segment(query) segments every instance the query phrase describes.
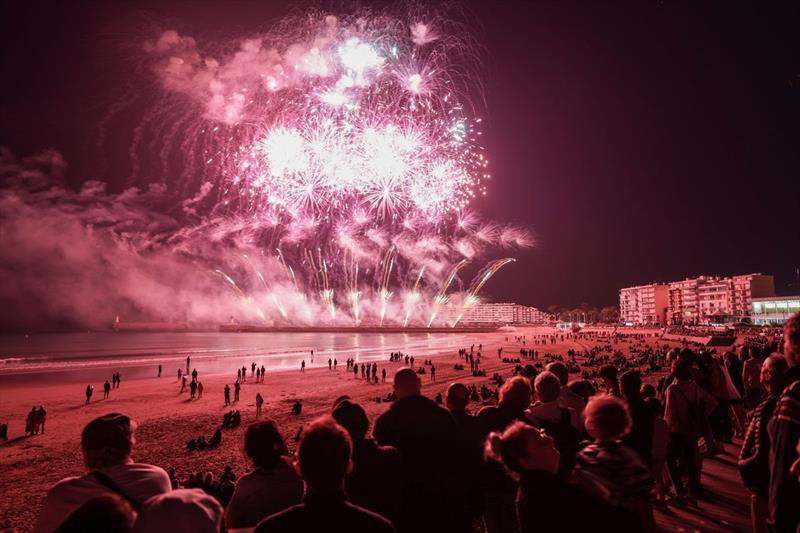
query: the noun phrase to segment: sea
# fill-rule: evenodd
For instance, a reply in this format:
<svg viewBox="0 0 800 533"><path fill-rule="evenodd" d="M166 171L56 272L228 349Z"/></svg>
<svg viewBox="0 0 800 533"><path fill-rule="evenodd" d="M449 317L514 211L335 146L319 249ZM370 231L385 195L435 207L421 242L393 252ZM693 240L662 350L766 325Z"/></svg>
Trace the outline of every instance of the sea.
<svg viewBox="0 0 800 533"><path fill-rule="evenodd" d="M372 333L292 332L83 332L18 335L0 335L0 384L78 381L106 379L110 372L119 371L123 380L157 376L157 365L162 365L164 376L176 375L179 367L185 371L188 356L191 368L198 367L206 374L230 372L245 365L249 370L253 362L269 371L299 369L302 359L308 367L327 366L329 357L344 365L347 358L354 358L358 363L387 360L391 352L407 353L419 359L480 343L486 335L463 333Z"/></svg>

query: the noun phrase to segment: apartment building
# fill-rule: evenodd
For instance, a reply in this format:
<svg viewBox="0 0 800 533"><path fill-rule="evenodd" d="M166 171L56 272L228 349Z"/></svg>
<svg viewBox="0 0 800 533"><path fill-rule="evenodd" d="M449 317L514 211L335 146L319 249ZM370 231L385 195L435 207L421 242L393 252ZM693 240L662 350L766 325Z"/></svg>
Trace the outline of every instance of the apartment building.
<svg viewBox="0 0 800 533"><path fill-rule="evenodd" d="M620 290L620 318L622 322L633 324L662 325L666 323L668 303L668 286L664 284L653 284L624 288Z"/></svg>
<svg viewBox="0 0 800 533"><path fill-rule="evenodd" d="M713 322L735 322L750 318L753 313L753 299L771 297L775 295L773 276L754 273L730 277L710 276L700 276L666 284L654 284L620 289L620 318L625 322L636 324L705 324ZM660 321L660 293L666 290L666 304L664 321Z"/></svg>
<svg viewBox="0 0 800 533"><path fill-rule="evenodd" d="M463 310L460 306L452 305L444 305L439 314L441 319L448 323L453 322L458 315L463 312L459 324L543 324L551 322L555 319L551 315L536 308L513 303L496 303L482 302Z"/></svg>

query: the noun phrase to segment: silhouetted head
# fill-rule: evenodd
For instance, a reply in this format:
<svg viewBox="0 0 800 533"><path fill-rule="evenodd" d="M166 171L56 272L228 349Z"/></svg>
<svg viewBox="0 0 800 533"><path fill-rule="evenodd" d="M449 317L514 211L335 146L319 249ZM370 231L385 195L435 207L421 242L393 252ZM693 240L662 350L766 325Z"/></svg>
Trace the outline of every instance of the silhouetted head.
<svg viewBox="0 0 800 533"><path fill-rule="evenodd" d="M558 377L553 373L549 371L545 371L537 376L534 383L534 387L537 399L542 402L552 402L557 400L560 393L561 383Z"/></svg>
<svg viewBox="0 0 800 533"><path fill-rule="evenodd" d="M557 376L562 386L566 386L568 382L568 370L565 364L561 362L556 361L551 363L546 366L546 370L552 373Z"/></svg>
<svg viewBox="0 0 800 533"><path fill-rule="evenodd" d="M130 457L135 441L135 435L136 423L126 416L118 413L111 413L92 420L84 427L81 438L81 443L85 465L91 470L106 468L130 462Z"/></svg>
<svg viewBox="0 0 800 533"><path fill-rule="evenodd" d="M396 371L394 378L394 391L399 400L408 397L420 394L421 388L421 382L416 372L412 368L404 367Z"/></svg>
<svg viewBox="0 0 800 533"><path fill-rule="evenodd" d="M641 377L638 371L634 370L629 370L620 375L620 385L621 391L624 397L629 400L633 398L641 396L641 388L642 384Z"/></svg>
<svg viewBox="0 0 800 533"><path fill-rule="evenodd" d="M598 395L590 399L584 411L586 431L597 441L606 442L618 440L630 431L631 419L627 407L623 401L610 395Z"/></svg>
<svg viewBox="0 0 800 533"><path fill-rule="evenodd" d="M136 518L136 514L129 503L115 494L110 493L87 500L73 511L55 531L55 533L97 533L106 532L127 533L131 532Z"/></svg>
<svg viewBox="0 0 800 533"><path fill-rule="evenodd" d="M342 488L345 476L352 468L351 456L352 450L351 438L345 429L341 426L330 416L323 416L311 422L303 432L298 447L298 466L300 473L310 490L325 492L336 491Z"/></svg>
<svg viewBox="0 0 800 533"><path fill-rule="evenodd" d="M554 444L553 439L540 430L522 422L518 421L509 426L502 432L493 432L488 435L486 445L486 456L501 462L511 473L517 475L527 471L543 471L555 474L558 470L560 456Z"/></svg>
<svg viewBox="0 0 800 533"><path fill-rule="evenodd" d="M522 411L526 409L531 402L532 391L530 382L527 378L520 376L515 376L504 383L500 390L499 397L499 404L504 407L510 408L514 411Z"/></svg>
<svg viewBox="0 0 800 533"><path fill-rule="evenodd" d="M255 468L272 468L280 461L282 456L286 454L286 450L284 440L277 427L274 421L270 420L258 422L249 425L244 436L244 449L245 453L251 460Z"/></svg>
<svg viewBox="0 0 800 533"><path fill-rule="evenodd" d="M463 383L455 382L448 387L446 397L446 405L449 410L454 411L463 411L469 402L469 397L470 395L469 390Z"/></svg>
<svg viewBox="0 0 800 533"><path fill-rule="evenodd" d="M348 399L340 401L332 411L332 415L336 422L346 429L354 442L363 439L366 435L369 429L369 420L363 407L357 403Z"/></svg>
<svg viewBox="0 0 800 533"><path fill-rule="evenodd" d="M800 311L791 317L784 325L783 353L789 366L793 367L800 364Z"/></svg>
<svg viewBox="0 0 800 533"><path fill-rule="evenodd" d="M765 359L761 367L760 376L760 382L769 390L771 394L778 394L787 385L788 377L785 375L789 367L788 363L784 355L774 354Z"/></svg>

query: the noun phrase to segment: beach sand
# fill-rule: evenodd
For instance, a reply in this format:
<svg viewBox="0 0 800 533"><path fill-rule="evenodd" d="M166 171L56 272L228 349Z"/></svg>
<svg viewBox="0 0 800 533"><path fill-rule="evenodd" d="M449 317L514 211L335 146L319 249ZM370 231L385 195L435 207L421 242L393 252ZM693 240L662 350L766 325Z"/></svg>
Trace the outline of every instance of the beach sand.
<svg viewBox="0 0 800 533"><path fill-rule="evenodd" d="M249 468L242 451L242 438L246 426L255 420L255 394L260 391L265 400L261 419L274 419L282 431L289 447L293 452L297 431L311 419L330 412L334 399L346 394L362 404L373 422L390 404L374 401L390 393L392 376L401 363L379 362L377 367L387 369L387 383L369 384L345 370L345 362L341 360L337 371L328 371L327 360L318 359L305 371L268 372L263 383L256 383L249 375L241 390L241 401L233 406L242 413L242 426L223 432L222 446L214 450L186 452L186 441L203 434L208 439L221 423L223 414L231 408L223 406L223 388L226 383L234 385L236 368L226 375L208 375L198 368L205 389L202 399L190 400L188 390L179 395L180 384L175 375L123 381L120 388L112 390L109 400L103 400L102 383L96 383L92 404L85 405L84 384L72 383L39 385L33 384L4 385L0 397L0 421L9 423L9 441L0 446L0 530L30 531L40 509L41 501L50 487L62 478L84 473L80 447L80 433L85 424L93 418L111 412L124 413L138 422L134 455L135 461L176 468L178 477L183 480L192 472L213 472L215 479L227 464L240 476ZM437 370L435 383L428 374L421 376L424 394L432 398L454 381L488 385L493 372L509 377L514 364L501 362L497 356L497 347L504 346L504 357L518 357L521 344L514 341L514 335L531 335L544 330L529 328L480 334L483 347L482 366L488 377L473 377L468 370L454 370L452 366L460 361L456 351L464 346L453 346L452 353L432 357L424 353L413 353L418 367L424 359L433 358ZM24 437L25 415L34 404L47 408L46 434ZM542 355L546 351L564 354L569 348L584 349L590 346L588 342L566 341L553 346L536 346ZM303 402L302 415L291 415L291 405L297 398Z"/></svg>

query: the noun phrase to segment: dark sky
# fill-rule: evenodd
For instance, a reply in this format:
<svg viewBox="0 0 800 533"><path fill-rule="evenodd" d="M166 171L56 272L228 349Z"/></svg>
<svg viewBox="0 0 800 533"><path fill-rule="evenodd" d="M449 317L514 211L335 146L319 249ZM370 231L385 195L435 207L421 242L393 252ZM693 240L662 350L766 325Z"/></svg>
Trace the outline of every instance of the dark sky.
<svg viewBox="0 0 800 533"><path fill-rule="evenodd" d="M701 274L736 274L758 271L775 275L779 292L800 292L800 287L789 287L800 264L800 3L728 2L546 2L505 0L467 2L479 24L486 57L484 137L493 176L488 196L476 206L488 217L532 228L538 239L537 248L517 254L518 260L486 287L494 299L538 305L616 304L619 287L656 280L665 281ZM4 2L0 8L0 142L21 156L45 147L60 150L70 164L68 179L74 184L97 174L93 137L97 123L130 84L140 83L128 60L143 40L171 27L206 40L249 35L289 10L283 2L243 2L51 2Z"/></svg>

